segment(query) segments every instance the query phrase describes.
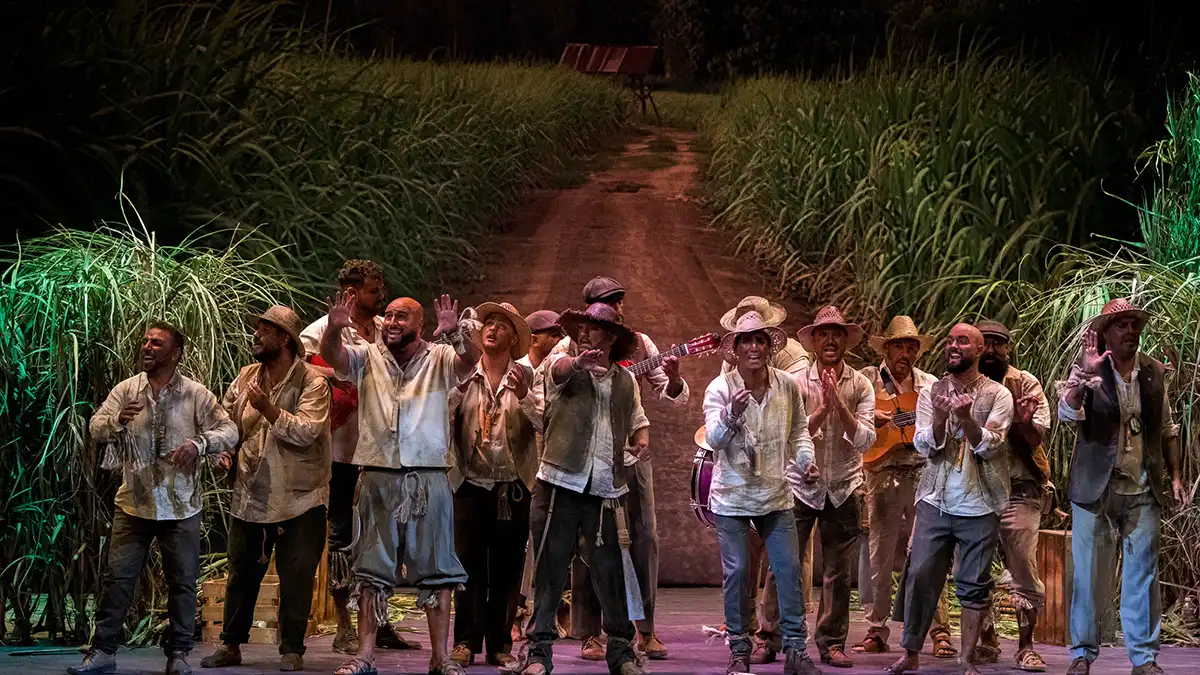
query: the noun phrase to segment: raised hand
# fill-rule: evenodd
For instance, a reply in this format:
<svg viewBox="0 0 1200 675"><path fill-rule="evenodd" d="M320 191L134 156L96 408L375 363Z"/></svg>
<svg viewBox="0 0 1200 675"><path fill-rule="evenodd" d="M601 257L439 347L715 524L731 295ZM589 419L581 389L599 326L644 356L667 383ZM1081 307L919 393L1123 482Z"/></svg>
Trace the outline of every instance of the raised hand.
<svg viewBox="0 0 1200 675"><path fill-rule="evenodd" d="M261 390L254 382L247 382L246 386L247 390L247 397L250 404L261 413L265 413L272 406L268 395Z"/></svg>
<svg viewBox="0 0 1200 675"><path fill-rule="evenodd" d="M444 294L434 301L434 306L437 319L437 327L433 336L438 336L444 333L451 333L458 329L458 305L457 301L453 301L448 294Z"/></svg>
<svg viewBox="0 0 1200 675"><path fill-rule="evenodd" d="M347 292L338 292L331 301L327 296L327 328L337 330L353 327L352 310L354 299L354 294Z"/></svg>
<svg viewBox="0 0 1200 675"><path fill-rule="evenodd" d="M144 404L138 401L134 401L127 404L120 412L118 416L118 422L122 424L127 424L144 408Z"/></svg>
<svg viewBox="0 0 1200 675"><path fill-rule="evenodd" d="M528 384L525 380L525 373L524 368L519 365L514 365L508 375L513 388L514 393L518 399L522 399L529 394L529 388Z"/></svg>
<svg viewBox="0 0 1200 675"><path fill-rule="evenodd" d="M605 373L607 369L600 365L599 360L604 356L601 350L591 349L593 350L587 350L579 354L575 359L575 365L578 369L599 375Z"/></svg>
<svg viewBox="0 0 1200 675"><path fill-rule="evenodd" d="M1090 374L1098 374L1105 358L1109 356L1110 351L1106 349L1104 353L1098 353L1098 336L1094 330L1089 329L1084 333L1082 350L1083 354L1082 363L1082 367L1084 371Z"/></svg>
<svg viewBox="0 0 1200 675"><path fill-rule="evenodd" d="M939 427L945 424L952 409L952 397L932 393L932 400L934 411L934 425Z"/></svg>
<svg viewBox="0 0 1200 675"><path fill-rule="evenodd" d="M1018 423L1028 425L1032 423L1032 418L1040 403L1039 398L1035 395L1028 395L1022 397L1015 402L1014 409L1014 421Z"/></svg>
<svg viewBox="0 0 1200 675"><path fill-rule="evenodd" d="M750 390L744 388L734 393L731 401L730 412L733 417L740 417L745 411L748 405L751 394Z"/></svg>
<svg viewBox="0 0 1200 675"><path fill-rule="evenodd" d="M975 398L967 393L956 393L951 396L949 404L951 411L961 420L966 420L970 418L971 414L971 407Z"/></svg>

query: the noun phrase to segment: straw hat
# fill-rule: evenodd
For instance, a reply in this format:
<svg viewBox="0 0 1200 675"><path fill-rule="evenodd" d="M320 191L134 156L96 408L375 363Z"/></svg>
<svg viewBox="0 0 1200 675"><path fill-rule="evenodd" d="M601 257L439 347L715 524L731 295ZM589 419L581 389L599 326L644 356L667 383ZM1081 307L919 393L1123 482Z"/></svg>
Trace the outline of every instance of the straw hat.
<svg viewBox="0 0 1200 675"><path fill-rule="evenodd" d="M813 323L800 329L797 334L798 340L809 353L816 353L812 341L812 334L816 329L824 327L835 327L844 329L847 334L847 348L852 347L862 339L863 329L857 324L848 323L840 312L835 306L830 305L821 308L817 313Z"/></svg>
<svg viewBox="0 0 1200 675"><path fill-rule="evenodd" d="M583 300L585 304L589 304L604 301L618 294L624 295L626 291L624 287L617 281L609 277L597 276L588 282L583 289Z"/></svg>
<svg viewBox="0 0 1200 675"><path fill-rule="evenodd" d="M711 451L713 450L708 444L706 440L706 426L702 426L694 433L694 441L697 446L706 450Z"/></svg>
<svg viewBox="0 0 1200 675"><path fill-rule="evenodd" d="M920 334L914 322L910 317L903 315L893 317L881 335L868 337L868 341L871 348L882 357L886 356L886 344L892 341L906 339L917 340L920 344L916 358L920 358L932 345L935 339L931 336Z"/></svg>
<svg viewBox="0 0 1200 675"><path fill-rule="evenodd" d="M720 324L724 330L733 330L738 318L749 311L758 312L767 325L778 326L786 319L787 313L783 306L758 296L746 296L738 303L736 307L728 311L721 317Z"/></svg>
<svg viewBox="0 0 1200 675"><path fill-rule="evenodd" d="M518 339L512 346L510 350L513 359L519 359L528 353L532 340L532 334L529 326L525 319L519 314L514 306L507 302L501 303L485 302L475 308L476 317L482 322L486 321L487 317L492 314L500 314L506 317L514 327ZM479 339L482 341L482 331Z"/></svg>
<svg viewBox="0 0 1200 675"><path fill-rule="evenodd" d="M578 337L582 324L586 322L599 325L614 334L616 338L610 356L612 361L624 361L634 354L637 344L637 334L630 328L617 320L616 310L611 306L601 302L589 304L585 312L569 309L561 313L559 323L574 343L578 345Z"/></svg>
<svg viewBox="0 0 1200 675"><path fill-rule="evenodd" d="M304 326L297 314L291 308L281 305L274 305L261 314L250 317L254 323L261 320L276 326L288 334L295 344L296 358L305 359L306 352L303 342L299 336Z"/></svg>
<svg viewBox="0 0 1200 675"><path fill-rule="evenodd" d="M770 342L770 356L777 353L787 344L787 334L777 326L769 325L757 311L748 311L740 317L731 329L722 337L719 350L725 361L731 364L737 363L734 347L738 335L762 331L768 335Z"/></svg>
<svg viewBox="0 0 1200 675"><path fill-rule="evenodd" d="M1117 298L1107 302L1103 307L1100 314L1092 319L1089 327L1097 333L1102 333L1112 321L1125 316L1132 316L1143 324L1149 319L1149 313L1135 306L1127 298Z"/></svg>

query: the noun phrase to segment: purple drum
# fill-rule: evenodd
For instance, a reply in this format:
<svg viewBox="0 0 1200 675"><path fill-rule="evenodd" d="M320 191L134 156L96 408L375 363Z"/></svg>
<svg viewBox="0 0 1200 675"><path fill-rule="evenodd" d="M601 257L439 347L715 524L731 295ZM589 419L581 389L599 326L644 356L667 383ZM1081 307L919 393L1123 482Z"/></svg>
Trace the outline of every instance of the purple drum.
<svg viewBox="0 0 1200 675"><path fill-rule="evenodd" d="M690 505L697 519L707 527L715 527L715 519L709 508L709 500L713 469L713 460L712 451L706 447L700 447L695 454L691 475L691 496Z"/></svg>

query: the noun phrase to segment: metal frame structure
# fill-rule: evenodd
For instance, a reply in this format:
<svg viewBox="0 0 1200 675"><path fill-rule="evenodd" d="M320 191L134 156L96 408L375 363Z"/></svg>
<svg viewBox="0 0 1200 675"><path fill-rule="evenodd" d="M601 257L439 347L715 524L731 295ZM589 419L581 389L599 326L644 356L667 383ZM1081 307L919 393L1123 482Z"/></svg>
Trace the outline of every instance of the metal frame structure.
<svg viewBox="0 0 1200 675"><path fill-rule="evenodd" d="M660 125L661 119L647 77L657 50L657 46L600 46L583 43L567 43L560 58L560 64L582 73L597 75L626 75L626 82L639 102L642 115L646 115L647 102L651 106Z"/></svg>

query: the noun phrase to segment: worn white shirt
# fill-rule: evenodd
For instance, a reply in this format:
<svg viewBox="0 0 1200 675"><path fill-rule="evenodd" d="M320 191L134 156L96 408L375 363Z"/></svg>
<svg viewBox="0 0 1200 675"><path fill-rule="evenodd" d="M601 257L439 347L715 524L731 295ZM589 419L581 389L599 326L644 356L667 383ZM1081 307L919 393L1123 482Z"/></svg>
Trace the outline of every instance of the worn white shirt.
<svg viewBox="0 0 1200 675"><path fill-rule="evenodd" d="M534 400L535 422L536 427L541 431L545 405L545 367L549 359L543 359L536 368L534 367L529 356L525 355L516 361L516 363L529 367L533 370L534 374L533 382L529 385L531 394Z"/></svg>
<svg viewBox="0 0 1200 675"><path fill-rule="evenodd" d="M855 424L854 428L845 428L839 416L831 408L825 416L823 424L812 436L816 464L820 472L819 480L811 484L804 481L801 473L792 468L788 473L788 479L797 498L814 510L823 510L827 498L834 507L840 507L865 480L862 455L874 443L877 434L874 425L875 400L873 387L866 377L844 363L838 381L839 396L854 415ZM795 377L807 411L816 410L822 401L821 371L819 363L812 363L808 369Z"/></svg>
<svg viewBox="0 0 1200 675"><path fill-rule="evenodd" d="M186 441L194 442L201 456L213 456L233 448L238 443L238 430L212 392L199 383L176 372L155 398L145 372L118 383L93 415L89 424L92 440L107 448L108 457L119 461L123 479L114 499L115 506L131 516L151 520L180 520L192 517L201 511L203 499L199 473L204 462L199 460L192 471L184 471L166 460L167 455ZM123 425L118 419L122 408L139 401L144 407L132 420Z"/></svg>
<svg viewBox="0 0 1200 675"><path fill-rule="evenodd" d="M228 389L223 405L239 428L241 439L230 510L233 516L247 522L276 523L292 519L318 506L327 505L331 470L329 421L330 388L325 378L310 372L306 378L301 370L310 367L303 360L297 360L284 378L268 390L263 380L263 365L258 363L244 367ZM251 382L262 389L281 411L273 424L249 403L247 385Z"/></svg>
<svg viewBox="0 0 1200 675"><path fill-rule="evenodd" d="M751 396L741 418L733 418L731 412L733 395L745 388L745 382L737 370L721 374L708 385L703 405L706 430L706 441L714 451L714 465L710 493L710 508L715 514L725 516L758 516L792 508L794 501L788 478L789 471L803 473L813 461L814 453L804 401L797 384L788 373L769 367L767 392L761 402Z"/></svg>
<svg viewBox="0 0 1200 675"><path fill-rule="evenodd" d="M897 398L891 395L884 385L881 373L887 371L891 379L898 395L917 393L923 388L935 382L937 378L930 374L915 367L911 368L909 377L901 382L891 375L891 371L886 362L876 366L867 366L859 371L871 382L876 398L876 409L883 409L895 413L895 408L886 403ZM919 467L925 465L925 459L913 450L898 450L901 446L895 446L889 453L865 469L869 471L881 471L888 468L899 467ZM911 411L903 411L915 413L915 404ZM915 421L913 431L915 434Z"/></svg>
<svg viewBox="0 0 1200 675"><path fill-rule="evenodd" d="M617 367L612 367L602 376L591 375L595 389L592 425L592 435L588 445L588 455L581 472L571 473L542 461L537 478L581 494L586 489L589 494L605 498L616 498L628 493L628 485L623 485L619 488L614 487L613 471L614 465L614 448L624 448L627 439L613 440L611 414L612 386L615 377L633 377L628 372ZM562 393L567 381L556 383L551 373L554 362L567 356L560 352L551 355L542 364L545 368L546 403L556 400ZM634 386L635 401L629 425L631 434L649 425L641 403L640 391Z"/></svg>
<svg viewBox="0 0 1200 675"><path fill-rule="evenodd" d="M1013 399L1006 387L981 374L971 385L961 388L974 396L970 414L981 427L981 441L972 448L957 417L951 412L946 421L946 431L941 444L936 443L933 430L934 408L932 401L933 384L920 390L917 409L917 428L914 438L914 445L918 453L927 458L938 455L939 461L930 463L925 469L917 494L917 501L924 501L951 515L966 517L981 516L1002 511L1005 504L991 503L985 498L981 484L985 479L973 461L966 461L965 452L971 452L985 460L999 460L1001 454L1007 452L1006 437L1013 417ZM1009 483L1008 470L1004 468L1004 483Z"/></svg>
<svg viewBox="0 0 1200 675"><path fill-rule="evenodd" d="M359 438L358 415L357 410L350 414L342 425L332 431L331 438L332 461L344 463L355 463L354 456ZM320 354L320 343L327 326L328 315L320 317L301 332L300 337L307 353L313 355ZM342 330L343 345L363 345L371 343L361 337L355 328L349 327ZM373 320L375 327L375 344L383 344L383 318L376 315Z"/></svg>
<svg viewBox="0 0 1200 675"><path fill-rule="evenodd" d="M458 356L451 345L422 342L420 348L403 367L398 364L387 347L381 344L361 345L345 345L347 368L334 374L339 378L355 382L359 392L359 440L355 455L355 463L364 466L395 469L408 468L449 468L452 464L450 452L449 392L458 382Z"/></svg>
<svg viewBox="0 0 1200 675"><path fill-rule="evenodd" d="M663 368L660 366L636 378L640 389L644 385L654 391L659 400L666 401L674 407L681 407L686 404L690 396L690 390L686 380L681 378L682 388L677 396L671 397L668 392L670 381ZM629 361L636 363L657 357L661 352L647 334L637 333L640 345ZM558 354L574 355L577 351L570 337L564 337L556 346L553 353ZM633 466L639 459L633 453L625 453L624 462L626 466Z"/></svg>
<svg viewBox="0 0 1200 675"><path fill-rule="evenodd" d="M1126 495L1141 494L1149 489L1149 480L1145 469L1142 448L1144 434L1135 435L1128 433L1129 420L1134 416L1141 416L1141 401L1139 376L1141 353L1139 352L1128 380L1122 377L1109 357L1110 366L1113 370L1121 413L1121 431L1118 435L1116 475L1112 486L1116 493ZM1164 440L1179 436L1179 427L1175 422L1170 404L1167 382L1163 381L1162 425L1161 433ZM1059 392L1058 415L1061 420L1078 422L1086 419L1086 412L1082 409L1072 409L1066 401L1065 390ZM1085 379L1078 364L1071 366L1071 375L1080 379Z"/></svg>
<svg viewBox="0 0 1200 675"><path fill-rule="evenodd" d="M514 415L522 415L538 431L541 427L541 419L537 412L533 385L526 382L528 391L523 398L518 398L509 371L518 362L510 359L499 384L493 389L489 386L482 358L468 377L467 391L461 391L462 383L450 391L449 403L451 412L458 411L468 429L475 429L475 443L465 453L469 458L467 466L457 466L451 476L451 483L456 491L463 481L491 491L498 482L511 482L519 479L519 454L534 453L533 437L528 448L510 448L509 420Z"/></svg>

